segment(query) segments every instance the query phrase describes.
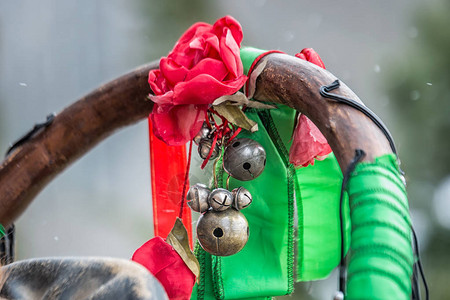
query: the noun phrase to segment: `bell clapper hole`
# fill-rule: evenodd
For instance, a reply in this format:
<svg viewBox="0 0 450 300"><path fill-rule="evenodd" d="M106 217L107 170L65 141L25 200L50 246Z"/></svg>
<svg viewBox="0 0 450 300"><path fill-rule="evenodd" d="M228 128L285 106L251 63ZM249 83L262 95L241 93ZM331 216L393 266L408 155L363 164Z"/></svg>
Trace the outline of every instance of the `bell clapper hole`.
<svg viewBox="0 0 450 300"><path fill-rule="evenodd" d="M222 229L219 227L218 227L214 229L213 234L216 238L221 238L223 235L224 234Z"/></svg>
<svg viewBox="0 0 450 300"><path fill-rule="evenodd" d="M243 163L242 168L243 166L243 169L250 173L250 175L253 177L251 178L255 178L255 177L251 171L250 172L251 166L252 165L248 162L244 162L246 163Z"/></svg>
<svg viewBox="0 0 450 300"><path fill-rule="evenodd" d="M238 147L240 144L240 142L238 141L235 142L231 145L234 147Z"/></svg>

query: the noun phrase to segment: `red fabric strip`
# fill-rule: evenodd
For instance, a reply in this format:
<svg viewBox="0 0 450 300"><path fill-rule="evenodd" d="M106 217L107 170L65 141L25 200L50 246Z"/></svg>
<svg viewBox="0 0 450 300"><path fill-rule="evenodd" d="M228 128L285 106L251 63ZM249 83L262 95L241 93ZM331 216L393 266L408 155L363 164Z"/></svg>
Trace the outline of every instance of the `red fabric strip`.
<svg viewBox="0 0 450 300"><path fill-rule="evenodd" d="M165 239L171 230L179 214L182 198L183 187L185 183L185 175L187 166L186 145L178 146L169 146L157 138L153 133L150 117L148 120L149 128L150 160L152 196L154 231L155 236L159 236ZM191 248L193 247L192 232L192 219L190 210L188 206L183 206L183 223L187 230ZM190 185L187 180L186 185Z"/></svg>

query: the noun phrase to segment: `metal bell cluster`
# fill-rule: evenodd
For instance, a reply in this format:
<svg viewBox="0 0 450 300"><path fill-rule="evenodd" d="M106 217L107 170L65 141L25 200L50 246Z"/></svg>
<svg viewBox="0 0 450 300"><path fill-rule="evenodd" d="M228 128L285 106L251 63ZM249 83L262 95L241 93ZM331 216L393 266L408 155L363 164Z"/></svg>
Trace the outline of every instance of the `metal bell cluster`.
<svg viewBox="0 0 450 300"><path fill-rule="evenodd" d="M197 222L197 235L199 243L205 251L217 256L227 256L232 255L240 251L244 247L248 240L249 234L249 229L247 219L239 210L251 205L252 197L249 191L242 187L229 191L222 188L218 188L211 191L203 184L196 184L189 189L187 196L188 204L194 211L202 213Z"/></svg>
<svg viewBox="0 0 450 300"><path fill-rule="evenodd" d="M196 184L191 186L187 194L187 203L192 210L202 213L197 222L197 234L198 240L203 249L211 254L218 256L227 256L232 255L242 250L249 238L249 229L247 220L240 210L249 206L253 200L250 192L242 186L231 191L221 188L217 188L211 191L203 184ZM209 159L214 159L218 157L223 146L228 144L223 154L223 168L230 176L242 181L247 181L256 178L263 172L266 162L266 153L263 147L256 141L246 138L241 138L230 141L232 132L222 133L222 140L216 138L216 145L212 148L214 135L218 134L205 123L194 139L198 147L199 154L206 164L209 155Z"/></svg>
<svg viewBox="0 0 450 300"><path fill-rule="evenodd" d="M250 192L242 186L231 191L221 188L215 189L211 192L205 184L198 183L190 187L186 197L188 206L193 210L200 213L204 213L209 210L218 211L224 211L231 207L238 211L247 207L252 203L252 196Z"/></svg>

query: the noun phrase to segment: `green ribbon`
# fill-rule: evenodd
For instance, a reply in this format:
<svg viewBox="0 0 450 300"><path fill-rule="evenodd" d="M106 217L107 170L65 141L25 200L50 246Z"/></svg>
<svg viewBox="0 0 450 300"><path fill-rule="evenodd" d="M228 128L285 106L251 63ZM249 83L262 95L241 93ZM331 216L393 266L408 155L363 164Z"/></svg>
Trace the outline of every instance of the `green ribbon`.
<svg viewBox="0 0 450 300"><path fill-rule="evenodd" d="M303 168L296 169L296 175L298 191L296 189L298 213L298 227L297 246L298 248L297 281L306 281L326 278L339 263L340 259L340 245L341 241L340 234L339 205L339 199L343 176L334 154L332 152L324 161L316 161L314 165ZM350 242L350 221L348 199L347 193L344 193L343 204L344 238L345 251L347 252Z"/></svg>
<svg viewBox="0 0 450 300"><path fill-rule="evenodd" d="M350 198L350 205L352 216L352 227L351 254L348 268L347 295L346 299L410 299L411 291L411 279L413 260L411 241L411 223L406 192L399 171L396 156L391 154L376 158L374 162L364 162L357 165L349 181L348 191Z"/></svg>
<svg viewBox="0 0 450 300"><path fill-rule="evenodd" d="M1 223L0 225L0 238L2 238L4 236L6 231L5 230L5 229Z"/></svg>

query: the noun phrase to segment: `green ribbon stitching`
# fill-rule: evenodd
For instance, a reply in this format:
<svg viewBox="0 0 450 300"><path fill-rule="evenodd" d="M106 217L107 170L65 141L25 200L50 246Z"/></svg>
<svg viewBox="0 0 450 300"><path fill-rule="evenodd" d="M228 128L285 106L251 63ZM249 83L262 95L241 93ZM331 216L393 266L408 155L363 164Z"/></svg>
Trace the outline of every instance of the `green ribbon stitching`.
<svg viewBox="0 0 450 300"><path fill-rule="evenodd" d="M289 161L289 153L281 139L269 110L259 110L258 114L271 139L280 155L287 169L288 207L288 259L287 263L288 269L288 283L287 294L291 294L294 289L294 274L293 270L294 260L294 230L293 226L294 218L294 180L295 168Z"/></svg>
<svg viewBox="0 0 450 300"><path fill-rule="evenodd" d="M197 240L195 247L194 253L198 260L200 265L200 274L199 281L197 287L197 298L198 300L202 300L204 299L205 289L205 252L201 246L200 245L198 241Z"/></svg>

